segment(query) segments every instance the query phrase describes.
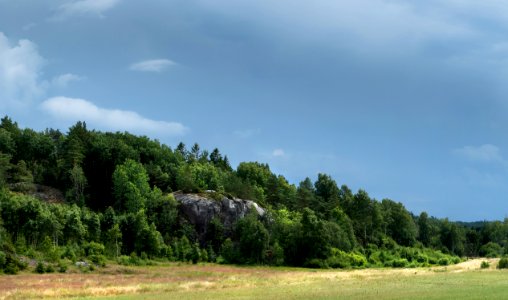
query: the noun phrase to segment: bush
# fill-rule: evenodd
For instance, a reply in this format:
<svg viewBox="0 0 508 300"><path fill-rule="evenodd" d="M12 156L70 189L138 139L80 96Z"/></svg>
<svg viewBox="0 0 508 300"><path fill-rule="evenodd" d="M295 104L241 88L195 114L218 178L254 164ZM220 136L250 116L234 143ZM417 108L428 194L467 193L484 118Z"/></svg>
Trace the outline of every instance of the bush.
<svg viewBox="0 0 508 300"><path fill-rule="evenodd" d="M66 266L68 265L63 262L61 260L58 264L58 272L60 273L64 273L66 272L68 267Z"/></svg>
<svg viewBox="0 0 508 300"><path fill-rule="evenodd" d="M504 257L499 260L498 267L496 268L500 269L504 269L508 268L508 257Z"/></svg>
<svg viewBox="0 0 508 300"><path fill-rule="evenodd" d="M452 262L453 264L457 264L461 262L461 259L458 257L456 256L452 258Z"/></svg>
<svg viewBox="0 0 508 300"><path fill-rule="evenodd" d="M98 266L103 267L107 266L106 265L106 259L104 255L98 255L94 254L89 256L90 261Z"/></svg>
<svg viewBox="0 0 508 300"><path fill-rule="evenodd" d="M449 265L450 262L449 262L448 258L442 258L438 260L438 264L441 266L445 266Z"/></svg>
<svg viewBox="0 0 508 300"><path fill-rule="evenodd" d="M392 263L392 267L397 268L403 268L407 266L408 262L408 260L404 258L400 259L398 259L393 261Z"/></svg>
<svg viewBox="0 0 508 300"><path fill-rule="evenodd" d="M488 242L488 243L482 246L481 247L479 251L480 256L482 256L490 258L498 257L502 254L503 250L501 246L498 244L494 242Z"/></svg>
<svg viewBox="0 0 508 300"><path fill-rule="evenodd" d="M332 268L346 268L350 267L350 264L348 259L346 258L348 257L338 256L333 256L329 258L328 257L327 262L328 266Z"/></svg>
<svg viewBox="0 0 508 300"><path fill-rule="evenodd" d="M237 260L237 255L236 250L232 241L229 237L223 243L221 249L221 255L225 262L228 263L235 263Z"/></svg>
<svg viewBox="0 0 508 300"><path fill-rule="evenodd" d="M45 269L46 270L43 263L42 262L38 262L35 269L35 272L41 274L45 273Z"/></svg>
<svg viewBox="0 0 508 300"><path fill-rule="evenodd" d="M0 251L0 269L1 269L5 266L7 262L6 258L7 258L5 253L2 251Z"/></svg>
<svg viewBox="0 0 508 300"><path fill-rule="evenodd" d="M362 255L358 253L347 253L341 250L332 247L330 255L327 260L322 263L326 267L338 268L357 267L365 267L367 264L367 259ZM311 262L309 261L307 264Z"/></svg>
<svg viewBox="0 0 508 300"><path fill-rule="evenodd" d="M117 263L121 265L130 265L130 260L129 256L123 255L122 255L117 258Z"/></svg>
<svg viewBox="0 0 508 300"><path fill-rule="evenodd" d="M5 274L14 275L18 273L19 269L17 265L12 261L8 263L7 264L5 268L4 267L4 272Z"/></svg>
<svg viewBox="0 0 508 300"><path fill-rule="evenodd" d="M351 265L354 267L364 267L367 265L367 261L366 258L362 255L354 253L350 253L349 256Z"/></svg>
<svg viewBox="0 0 508 300"><path fill-rule="evenodd" d="M98 255L103 255L105 250L105 248L103 244L98 243L94 242L90 242L89 244L85 245L85 249L86 253L87 256Z"/></svg>
<svg viewBox="0 0 508 300"><path fill-rule="evenodd" d="M487 261L482 261L481 266L480 265L481 269L485 269L490 267L490 263Z"/></svg>
<svg viewBox="0 0 508 300"><path fill-rule="evenodd" d="M48 273L54 273L55 271L54 267L50 264L48 264L45 269L45 272Z"/></svg>
<svg viewBox="0 0 508 300"><path fill-rule="evenodd" d="M329 268L329 266L325 260L319 259L313 258L315 259L311 259L305 262L304 266L308 268Z"/></svg>

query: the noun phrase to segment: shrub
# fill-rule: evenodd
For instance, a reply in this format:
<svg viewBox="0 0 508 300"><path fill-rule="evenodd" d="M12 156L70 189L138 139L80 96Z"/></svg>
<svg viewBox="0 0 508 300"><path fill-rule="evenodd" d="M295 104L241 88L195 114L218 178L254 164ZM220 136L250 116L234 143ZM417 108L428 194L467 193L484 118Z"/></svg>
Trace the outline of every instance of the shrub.
<svg viewBox="0 0 508 300"><path fill-rule="evenodd" d="M107 266L106 265L106 259L104 255L96 255L94 254L89 256L90 261L98 266L103 267Z"/></svg>
<svg viewBox="0 0 508 300"><path fill-rule="evenodd" d="M397 268L403 268L407 266L408 262L408 260L404 258L400 259L398 259L393 261L392 263L392 267Z"/></svg>
<svg viewBox="0 0 508 300"><path fill-rule="evenodd" d="M125 255L122 255L117 258L117 263L121 265L130 265L130 257Z"/></svg>
<svg viewBox="0 0 508 300"><path fill-rule="evenodd" d="M333 256L329 258L328 257L327 262L328 266L332 268L345 268L350 267L350 264L348 259L346 258L348 257L340 256Z"/></svg>
<svg viewBox="0 0 508 300"><path fill-rule="evenodd" d="M448 258L442 257L444 258L442 258L438 260L438 264L442 266L446 266L449 265L450 262L449 262Z"/></svg>
<svg viewBox="0 0 508 300"><path fill-rule="evenodd" d="M105 248L103 244L98 243L94 242L90 242L89 244L85 245L85 249L86 253L87 256L98 255L103 255L105 250Z"/></svg>
<svg viewBox="0 0 508 300"><path fill-rule="evenodd" d="M500 259L498 265L498 269L504 269L508 268L508 257L504 257Z"/></svg>
<svg viewBox="0 0 508 300"><path fill-rule="evenodd" d="M479 251L480 256L482 256L490 258L498 257L502 254L503 250L501 246L498 244L494 242L488 242L488 243L482 246L481 247Z"/></svg>
<svg viewBox="0 0 508 300"><path fill-rule="evenodd" d="M4 269L5 274L14 275L18 273L19 269L17 265L12 261L8 263Z"/></svg>
<svg viewBox="0 0 508 300"><path fill-rule="evenodd" d="M221 250L221 255L226 263L232 263L236 262L237 258L237 255L236 250L232 241L230 238L227 238L222 245Z"/></svg>
<svg viewBox="0 0 508 300"><path fill-rule="evenodd" d="M66 266L68 265L63 262L61 260L58 264L58 272L60 273L64 273L66 272L68 267Z"/></svg>
<svg viewBox="0 0 508 300"><path fill-rule="evenodd" d="M461 262L461 259L458 257L456 256L452 258L452 262L453 264L457 264Z"/></svg>
<svg viewBox="0 0 508 300"><path fill-rule="evenodd" d="M38 262L35 269L35 272L41 274L45 273L45 269L46 270L43 263L42 262Z"/></svg>
<svg viewBox="0 0 508 300"><path fill-rule="evenodd" d="M485 269L490 267L490 263L487 261L482 261L481 266L480 265L481 269Z"/></svg>
<svg viewBox="0 0 508 300"><path fill-rule="evenodd" d="M69 246L67 246L64 251L61 257L63 258L67 258L72 261L75 262L77 259L76 253L75 253L74 249Z"/></svg>
<svg viewBox="0 0 508 300"><path fill-rule="evenodd" d="M416 261L419 263L423 263L421 264L427 263L429 259L428 258L428 257L423 254L418 254L416 257Z"/></svg>
<svg viewBox="0 0 508 300"><path fill-rule="evenodd" d="M0 269L4 267L5 266L7 262L6 258L7 258L5 253L2 251L0 251Z"/></svg>
<svg viewBox="0 0 508 300"><path fill-rule="evenodd" d="M367 265L367 261L365 257L362 255L354 253L350 253L349 256L351 265L355 267L364 267Z"/></svg>
<svg viewBox="0 0 508 300"><path fill-rule="evenodd" d="M50 264L48 264L45 269L45 272L48 273L54 273L55 271L54 267Z"/></svg>
<svg viewBox="0 0 508 300"><path fill-rule="evenodd" d="M311 259L305 262L304 266L308 268L329 268L329 266L325 260L319 259L313 258L315 259Z"/></svg>

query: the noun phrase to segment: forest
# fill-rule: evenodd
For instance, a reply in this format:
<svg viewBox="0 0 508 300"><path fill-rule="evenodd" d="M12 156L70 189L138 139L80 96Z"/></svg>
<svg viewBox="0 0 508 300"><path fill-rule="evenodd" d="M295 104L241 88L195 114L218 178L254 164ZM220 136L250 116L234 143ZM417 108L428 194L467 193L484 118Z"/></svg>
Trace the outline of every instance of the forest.
<svg viewBox="0 0 508 300"><path fill-rule="evenodd" d="M318 174L316 179L305 178L297 185L291 184L283 175L273 174L268 164L257 162L242 162L235 169L230 165L228 157L216 149L209 151L201 148L197 143L188 147L182 143L173 148L145 136L138 136L125 132L103 132L87 129L86 122L78 122L65 133L51 128L40 132L21 127L7 116L0 121L0 271L12 275L36 262L36 272L66 272L67 266L79 263L97 269L111 262L127 265L149 264L158 260L194 263L205 262L233 264L279 265L320 268L411 267L454 264L468 257L501 257L508 251L508 221L455 222L430 216L425 212L416 215L407 210L403 204L389 199L375 200L364 190L353 191L346 185L340 185L328 174ZM199 240L194 227L181 216L173 192L206 194L213 198L226 196L254 200L268 212L263 216L251 213L237 222L231 231L226 230L220 219L211 220L205 241ZM46 198L48 193L61 196Z"/></svg>

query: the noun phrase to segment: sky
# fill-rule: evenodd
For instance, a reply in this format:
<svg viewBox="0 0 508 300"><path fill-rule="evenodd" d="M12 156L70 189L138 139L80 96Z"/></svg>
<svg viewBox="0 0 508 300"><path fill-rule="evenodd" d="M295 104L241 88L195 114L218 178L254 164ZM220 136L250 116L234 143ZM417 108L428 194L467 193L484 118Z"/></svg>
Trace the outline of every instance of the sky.
<svg viewBox="0 0 508 300"><path fill-rule="evenodd" d="M148 136L174 147L181 141L190 146L197 141L203 149L219 148L235 166L242 161L267 162L275 174L281 174L296 185L307 176L315 181L318 173L330 174L339 185L346 184L353 190L364 189L377 200L388 198L402 203L415 214L425 211L436 217L467 221L502 219L508 216L508 5L502 0L431 0L427 1L373 0L276 0L149 0L143 1L109 0L0 0L0 115L8 115L22 126L36 129L57 128L65 131L78 120L86 121L88 128L105 131L125 131Z"/></svg>

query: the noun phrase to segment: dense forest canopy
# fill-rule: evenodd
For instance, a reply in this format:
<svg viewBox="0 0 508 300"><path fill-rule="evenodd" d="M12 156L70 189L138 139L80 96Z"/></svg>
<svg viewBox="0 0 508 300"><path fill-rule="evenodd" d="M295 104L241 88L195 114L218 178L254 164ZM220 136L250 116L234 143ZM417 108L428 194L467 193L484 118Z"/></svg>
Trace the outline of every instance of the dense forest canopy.
<svg viewBox="0 0 508 300"><path fill-rule="evenodd" d="M242 162L233 170L226 155L215 149L210 152L195 144L189 148L181 142L174 149L148 137L119 132L114 133L89 130L84 122L78 122L65 134L58 130L48 129L42 132L20 128L11 118L3 117L0 125L0 268L11 273L23 267L23 256L58 264L63 260L88 260L101 266L108 259L115 259L122 263L135 263L145 259L158 259L303 266L315 267L418 266L458 262L460 257L504 255L508 245L508 220L491 222L461 223L432 217L424 212L415 216L400 203L387 199L376 201L364 190L353 192L345 185L340 186L328 174L318 174L316 181L306 177L297 186L271 171L269 165L257 162ZM198 239L194 227L179 214L178 203L171 192L203 193L213 198L222 197L252 199L266 209L267 213L261 217L253 212L236 223L232 232L228 232L218 218L210 222L205 240ZM41 200L40 193L47 195L49 190L56 196L48 200Z"/></svg>

